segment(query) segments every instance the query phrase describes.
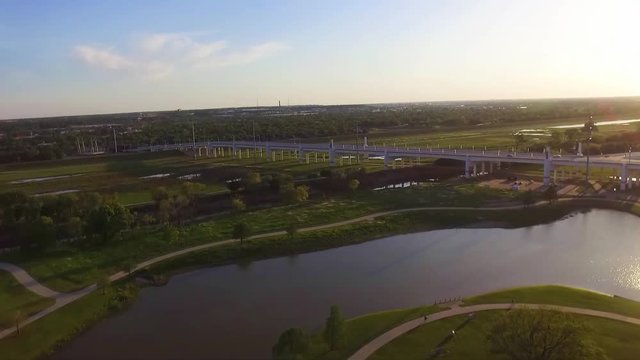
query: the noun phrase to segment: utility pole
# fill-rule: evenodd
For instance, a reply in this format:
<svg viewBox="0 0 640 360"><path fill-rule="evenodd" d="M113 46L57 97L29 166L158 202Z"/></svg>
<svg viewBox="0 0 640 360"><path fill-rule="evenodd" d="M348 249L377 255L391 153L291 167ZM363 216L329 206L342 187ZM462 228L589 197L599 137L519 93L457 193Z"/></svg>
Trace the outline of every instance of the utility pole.
<svg viewBox="0 0 640 360"><path fill-rule="evenodd" d="M118 147L117 142L116 133L115 129L113 129L114 145L115 153L119 152L118 151Z"/></svg>

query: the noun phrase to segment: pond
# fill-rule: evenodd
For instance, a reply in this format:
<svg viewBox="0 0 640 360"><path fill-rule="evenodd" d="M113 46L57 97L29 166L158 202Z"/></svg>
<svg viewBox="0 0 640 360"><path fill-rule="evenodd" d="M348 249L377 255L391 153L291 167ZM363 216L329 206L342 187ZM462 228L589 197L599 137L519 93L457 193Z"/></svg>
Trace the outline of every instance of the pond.
<svg viewBox="0 0 640 360"><path fill-rule="evenodd" d="M555 283L594 289L640 300L640 218L616 211L595 210L584 213L577 213L553 223L517 229L449 229L394 236L361 244L295 256L258 261L244 266L237 265L208 268L174 276L166 286L144 289L128 311L101 322L55 353L53 359L205 359L270 358L270 349L282 331L290 327L301 327L309 331L317 330L323 323L332 304L338 304L346 317L351 317L375 311L428 304L441 299L470 295L512 286Z"/></svg>

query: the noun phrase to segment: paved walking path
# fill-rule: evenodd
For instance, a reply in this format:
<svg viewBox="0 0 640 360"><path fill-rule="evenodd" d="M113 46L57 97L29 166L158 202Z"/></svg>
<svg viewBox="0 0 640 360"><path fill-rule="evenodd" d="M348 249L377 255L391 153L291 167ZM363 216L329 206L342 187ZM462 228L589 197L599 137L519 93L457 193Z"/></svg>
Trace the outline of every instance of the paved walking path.
<svg viewBox="0 0 640 360"><path fill-rule="evenodd" d="M31 316L23 322L23 327L90 293L96 289L96 283L83 289L69 293L58 293L41 285L30 276L21 268L11 264L3 263L0 269L8 271L22 284L30 290L39 295L56 299L56 304ZM419 211L463 211L468 210L491 211L511 210L522 209L524 205L508 205L510 206L488 207L421 207L401 209L371 214L343 221L333 223L302 228L298 232L309 232L347 225L364 221L370 221L376 218L396 214ZM235 239L222 240L187 248L149 259L138 264L132 269L131 273L138 271L156 263L189 253L239 242ZM247 239L257 239L285 235L286 231L275 231L252 236ZM123 270L108 277L112 282L131 275ZM0 331L0 340L16 331L14 327ZM529 206L533 207L547 205L546 201L541 201ZM562 198L557 201L578 201L582 199ZM599 199L599 201L621 203L617 200Z"/></svg>
<svg viewBox="0 0 640 360"><path fill-rule="evenodd" d="M356 353L349 357L349 360L364 360L368 358L378 350L393 340L401 336L422 325L455 316L490 310L505 310L513 308L517 308L538 309L542 308L553 309L569 313L591 316L615 320L637 325L640 325L640 319L613 313L581 308L539 304L512 304L487 304L475 305L463 307L454 305L451 309L428 315L426 322L422 317L404 323L395 327L379 336L359 349Z"/></svg>
<svg viewBox="0 0 640 360"><path fill-rule="evenodd" d="M4 270L8 272L15 277L17 281L29 290L34 293L42 297L53 298L61 294L44 286L31 277L25 270L15 265L8 263L0 262L0 269Z"/></svg>

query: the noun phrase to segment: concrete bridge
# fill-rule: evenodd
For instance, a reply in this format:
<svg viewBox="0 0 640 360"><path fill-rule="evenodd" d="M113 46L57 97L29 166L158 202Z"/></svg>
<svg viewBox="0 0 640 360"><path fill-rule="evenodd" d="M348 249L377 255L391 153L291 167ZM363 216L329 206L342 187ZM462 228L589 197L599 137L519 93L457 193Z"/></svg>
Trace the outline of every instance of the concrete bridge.
<svg viewBox="0 0 640 360"><path fill-rule="evenodd" d="M396 158L408 158L417 159L417 163L423 158L441 158L465 161L464 174L468 178L479 173L492 173L494 168L499 169L502 162L536 164L543 166L544 185L550 185L552 177L556 177L555 168L559 166L586 168L587 164L586 157L574 155L552 155L548 150L542 153L490 150L439 148L430 147L422 148L379 146L369 146L365 136L363 144L357 146L348 144L334 144L333 140L329 143L322 144L304 143L232 141L213 141L144 146L133 150L137 152L174 150L193 151L196 156L218 157L231 156L239 158L252 156L264 158L270 161L276 161L280 152L280 158L284 159L285 152L301 161L309 163L312 154L318 163L320 153L321 161L327 161L334 166L339 158L342 162L345 157L349 159L372 158L383 160L385 167L395 163ZM640 160L631 160L631 154L612 154L605 156L591 156L589 163L590 168L607 168L616 170L620 181L620 189L624 190L632 186L634 178L630 176L630 171L640 171Z"/></svg>

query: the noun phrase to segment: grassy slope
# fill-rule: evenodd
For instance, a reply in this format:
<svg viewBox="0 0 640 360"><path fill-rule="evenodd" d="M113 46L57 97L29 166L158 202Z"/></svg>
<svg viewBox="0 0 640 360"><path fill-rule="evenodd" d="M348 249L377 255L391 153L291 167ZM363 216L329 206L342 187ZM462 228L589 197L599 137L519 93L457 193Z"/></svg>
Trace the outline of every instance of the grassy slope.
<svg viewBox="0 0 640 360"><path fill-rule="evenodd" d="M113 311L108 309L106 301L116 293L116 288L109 288L104 295L100 292L94 292L72 304L61 309L41 319L35 324L28 325L22 329L22 333L18 336L14 335L4 339L0 340L0 359L32 359L41 358L55 350L58 346L68 340L87 327L103 318Z"/></svg>
<svg viewBox="0 0 640 360"><path fill-rule="evenodd" d="M477 296L469 298L464 300L465 305L469 305L489 303L508 303L512 300L519 303L532 303L556 305L570 306L593 309L602 311L613 312L629 316L640 318L640 303L635 301L620 297L606 295L586 290L571 288L560 286L549 285L547 286L515 288Z"/></svg>
<svg viewBox="0 0 640 360"><path fill-rule="evenodd" d="M422 326L401 337L396 339L379 350L369 359L373 360L394 359L402 359L406 360L427 358L448 333L460 325L465 321L466 316L462 315ZM593 329L592 338L595 344L601 347L611 359L620 360L628 360L637 359L637 355L640 351L640 327L634 325L606 319L602 319L585 316L575 316L577 320L582 321ZM475 319L456 333L455 339L445 345L446 354L440 358L445 359L475 359L479 360L490 359L509 359L504 356L499 356L491 352L486 337L492 323L502 313L498 311L478 312Z"/></svg>
<svg viewBox="0 0 640 360"><path fill-rule="evenodd" d="M312 336L309 357L313 358L326 360L333 359L343 359L374 338L397 325L410 320L442 310L441 308L432 305L406 309L393 310L375 313L347 320L345 331L346 345L344 349L333 351L329 351L322 337L322 330Z"/></svg>
<svg viewBox="0 0 640 360"><path fill-rule="evenodd" d="M29 291L16 281L12 275L4 271L0 270L0 329L7 328L13 326L15 316L17 311L21 311L25 315L31 315L53 304L55 300L41 297Z"/></svg>

